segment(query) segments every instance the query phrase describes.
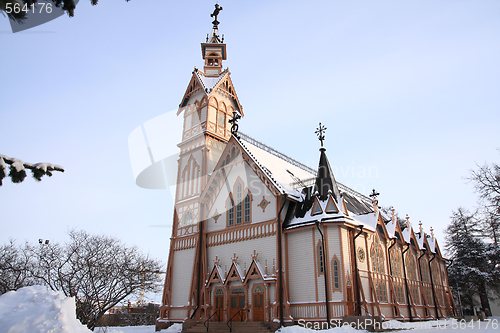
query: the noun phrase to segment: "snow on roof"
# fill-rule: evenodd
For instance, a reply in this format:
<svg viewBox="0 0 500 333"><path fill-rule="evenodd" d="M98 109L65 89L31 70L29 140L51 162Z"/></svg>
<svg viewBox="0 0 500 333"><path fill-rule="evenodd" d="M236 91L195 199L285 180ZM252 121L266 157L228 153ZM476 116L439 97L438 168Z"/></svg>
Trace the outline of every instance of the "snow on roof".
<svg viewBox="0 0 500 333"><path fill-rule="evenodd" d="M402 234L405 242L408 243L412 242L411 241L411 226L409 226L402 230Z"/></svg>
<svg viewBox="0 0 500 333"><path fill-rule="evenodd" d="M238 263L234 263L235 268L237 271L241 280L241 282L243 282L245 278L245 275L240 266Z"/></svg>
<svg viewBox="0 0 500 333"><path fill-rule="evenodd" d="M265 273L265 271L262 267L259 261L255 261L256 266L259 271L261 276L263 277L264 281L275 280L275 278L270 276L267 276L263 273Z"/></svg>
<svg viewBox="0 0 500 333"><path fill-rule="evenodd" d="M430 249L429 249L432 253L436 253L435 247L436 245L436 241L435 243L436 239L435 238L428 235L427 236L427 241L429 245Z"/></svg>
<svg viewBox="0 0 500 333"><path fill-rule="evenodd" d="M395 234L396 225L397 221L395 219L391 219L386 225L386 229L388 233L391 238L395 238L396 237Z"/></svg>
<svg viewBox="0 0 500 333"><path fill-rule="evenodd" d="M205 91L206 92L208 93L215 88L215 87L228 73L228 71L226 71L222 72L219 76L215 77L206 77L201 71L197 70L195 72Z"/></svg>
<svg viewBox="0 0 500 333"><path fill-rule="evenodd" d="M353 216L353 219L358 222L359 222L358 225L363 225L364 229L368 229L372 231L375 231L377 224L378 214L370 213L366 214Z"/></svg>
<svg viewBox="0 0 500 333"><path fill-rule="evenodd" d="M301 193L290 185L296 181L292 176L292 174L300 179L307 179L315 176L314 175L284 160L245 140L244 144L240 139L241 146L242 145L264 173L271 179L281 192L285 191L285 193L297 199L301 199L302 197Z"/></svg>
<svg viewBox="0 0 500 333"><path fill-rule="evenodd" d="M225 280L225 278L224 271L223 271L221 266L219 265L215 265L219 276L221 280L222 284L224 284Z"/></svg>
<svg viewBox="0 0 500 333"><path fill-rule="evenodd" d="M418 232L420 233L415 233L415 238L416 236L418 246L420 250L421 250L425 249L424 244L424 236L422 231L422 233Z"/></svg>

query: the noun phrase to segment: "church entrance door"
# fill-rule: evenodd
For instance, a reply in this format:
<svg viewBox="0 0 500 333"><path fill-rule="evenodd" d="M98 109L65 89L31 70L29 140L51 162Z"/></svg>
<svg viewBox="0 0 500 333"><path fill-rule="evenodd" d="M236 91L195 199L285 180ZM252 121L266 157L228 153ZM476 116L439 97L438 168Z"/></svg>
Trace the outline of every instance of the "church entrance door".
<svg viewBox="0 0 500 333"><path fill-rule="evenodd" d="M230 302L230 317L229 319L233 317L240 309L244 309L245 305L245 288L241 287L239 287L231 289ZM239 315L235 316L232 321L240 321L241 319ZM244 311L240 312L243 316L243 320L245 320Z"/></svg>
<svg viewBox="0 0 500 333"><path fill-rule="evenodd" d="M214 303L215 307L214 308L214 312L213 320L216 321L221 321L223 320L224 310L224 290L221 288L217 288L215 291L214 299ZM214 313L219 312L218 313L218 315Z"/></svg>
<svg viewBox="0 0 500 333"><path fill-rule="evenodd" d="M252 310L253 314L253 320L256 321L264 321L264 287L261 285L256 285L253 289L253 306Z"/></svg>
<svg viewBox="0 0 500 333"><path fill-rule="evenodd" d="M348 316L354 316L354 304L352 292L352 287L350 286L348 286L346 287L347 291L346 293L347 297L347 306Z"/></svg>

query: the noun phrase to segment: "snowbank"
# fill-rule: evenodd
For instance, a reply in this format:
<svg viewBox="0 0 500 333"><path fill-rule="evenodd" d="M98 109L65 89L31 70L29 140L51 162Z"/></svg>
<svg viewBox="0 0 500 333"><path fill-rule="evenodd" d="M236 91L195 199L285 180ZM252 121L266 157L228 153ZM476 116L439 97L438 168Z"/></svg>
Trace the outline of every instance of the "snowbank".
<svg viewBox="0 0 500 333"><path fill-rule="evenodd" d="M155 328L154 324L149 326L139 326L117 327L108 327L108 333L153 333L155 332ZM167 329L163 330L161 330L161 333L180 333L182 330L182 324L175 323ZM98 331L98 328L96 328L96 331Z"/></svg>
<svg viewBox="0 0 500 333"><path fill-rule="evenodd" d="M90 333L91 331L76 319L75 302L73 298L69 298L60 292L49 291L46 287L40 286L32 286L9 292L0 296L0 332L19 333Z"/></svg>

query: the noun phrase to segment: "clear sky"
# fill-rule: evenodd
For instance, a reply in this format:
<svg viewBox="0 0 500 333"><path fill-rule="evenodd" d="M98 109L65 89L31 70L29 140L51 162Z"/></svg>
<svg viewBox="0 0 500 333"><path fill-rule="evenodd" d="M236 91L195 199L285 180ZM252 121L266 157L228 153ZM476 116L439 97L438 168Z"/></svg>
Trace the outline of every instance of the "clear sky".
<svg viewBox="0 0 500 333"><path fill-rule="evenodd" d="M246 117L239 122L241 131L312 167L317 167L319 143L314 133L319 121L327 126L325 147L337 180L365 194L375 188L380 194L379 205L394 206L401 216L408 213L415 229L422 220L426 232L433 225L440 244L444 246L443 231L453 210L461 206L472 208L477 204L473 188L465 179L477 163L499 162L500 88L500 1L282 1L223 1L219 29L226 37L228 60L223 63L229 69ZM37 183L29 176L22 184L12 184L8 177L0 189L0 243L12 239L35 242L40 238L65 242L67 230L74 228L116 236L167 262L172 214L172 198L167 190L146 190L135 186L128 150L128 136L136 127L157 116L178 108L194 67L203 68L200 46L211 28L213 1L101 1L94 7L84 0L77 6L74 19L65 16L30 30L12 34L8 20L0 16L0 57L2 72L0 83L0 153L29 162L49 162L61 165L67 170Z"/></svg>

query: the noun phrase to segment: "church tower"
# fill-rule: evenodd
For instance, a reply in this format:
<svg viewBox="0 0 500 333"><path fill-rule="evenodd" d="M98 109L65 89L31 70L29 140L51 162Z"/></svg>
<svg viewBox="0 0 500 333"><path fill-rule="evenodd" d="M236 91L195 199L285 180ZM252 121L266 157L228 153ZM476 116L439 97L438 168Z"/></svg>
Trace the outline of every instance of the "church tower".
<svg viewBox="0 0 500 333"><path fill-rule="evenodd" d="M222 8L217 4L214 11L211 15L214 19L211 33L207 35L205 42L201 44L202 56L205 62L203 71L195 68L176 115L184 117L182 140L178 145L180 150L171 241L160 316L163 321L181 321L191 317L200 302L198 275L201 269L204 246L200 244L202 228L202 209L200 205L200 194L207 184L207 180L212 173L231 135L231 126L228 119L239 113L243 117L242 110L227 68L223 69L223 62L226 58L226 44L219 34L217 17Z"/></svg>

